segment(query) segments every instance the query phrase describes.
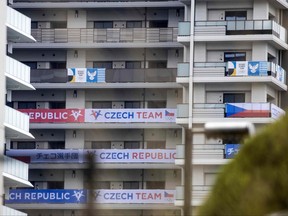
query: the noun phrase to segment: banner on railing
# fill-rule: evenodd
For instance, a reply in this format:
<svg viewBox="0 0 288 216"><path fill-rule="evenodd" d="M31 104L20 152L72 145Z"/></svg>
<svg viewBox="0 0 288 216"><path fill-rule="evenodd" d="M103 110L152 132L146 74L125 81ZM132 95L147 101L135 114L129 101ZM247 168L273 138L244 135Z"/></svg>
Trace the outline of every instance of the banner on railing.
<svg viewBox="0 0 288 216"><path fill-rule="evenodd" d="M168 204L174 203L175 197L175 190L122 190L112 190L106 189L90 191L85 190L61 189L57 190L49 189L43 189L39 190L31 189L14 189L9 191L9 199L5 200L6 203L14 204L27 203L25 204L34 203L60 204L63 203L78 203L83 204L87 203L88 199L88 193L93 193L93 200L90 202L97 203L147 203L153 204L157 203Z"/></svg>
<svg viewBox="0 0 288 216"><path fill-rule="evenodd" d="M10 149L5 152L7 156L15 157L21 159L21 158L27 162L34 163L87 163L87 155L92 154L94 157L96 163L174 163L175 161L176 149Z"/></svg>
<svg viewBox="0 0 288 216"><path fill-rule="evenodd" d="M30 122L33 123L69 123L84 122L84 118L85 114L84 113L84 109L19 109L19 111L27 114L30 118Z"/></svg>
<svg viewBox="0 0 288 216"><path fill-rule="evenodd" d="M39 190L31 189L15 189L9 191L9 200L4 201L7 203L59 203L57 204L64 203L86 203L87 201L87 190L79 190L75 189L75 190L71 189L67 190L68 189L43 189Z"/></svg>
<svg viewBox="0 0 288 216"><path fill-rule="evenodd" d="M225 116L228 117L234 118L241 117L270 117L270 103L226 103L225 106Z"/></svg>
<svg viewBox="0 0 288 216"><path fill-rule="evenodd" d="M230 158L234 158L235 155L238 154L239 151L241 146L240 144L225 144L225 158L230 159Z"/></svg>
<svg viewBox="0 0 288 216"><path fill-rule="evenodd" d="M285 115L286 112L280 108L273 104L271 104L271 118L276 119L280 118L281 116Z"/></svg>
<svg viewBox="0 0 288 216"><path fill-rule="evenodd" d="M68 77L68 81L71 82L92 82L97 83L101 82L105 82L105 68L68 68L67 71Z"/></svg>
<svg viewBox="0 0 288 216"><path fill-rule="evenodd" d="M285 83L284 76L285 78L285 70L280 66L272 62L260 61L228 61L227 64L227 76L266 76L270 75L274 77L278 80L283 83Z"/></svg>
<svg viewBox="0 0 288 216"><path fill-rule="evenodd" d="M126 123L135 122L175 122L176 120L176 109L86 109L85 114L85 122L128 122Z"/></svg>
<svg viewBox="0 0 288 216"><path fill-rule="evenodd" d="M228 76L267 76L268 74L268 62L256 61L228 61L227 64Z"/></svg>
<svg viewBox="0 0 288 216"><path fill-rule="evenodd" d="M92 123L101 122L109 122L118 123L124 122L128 123L133 122L155 122L159 123L166 122L176 122L176 109L19 109L19 111L28 114L30 118L30 123L63 123L88 122Z"/></svg>
<svg viewBox="0 0 288 216"><path fill-rule="evenodd" d="M94 192L94 196L92 197L95 197L94 202L97 203L152 203L150 204L159 203L174 203L175 197L175 190L95 190Z"/></svg>

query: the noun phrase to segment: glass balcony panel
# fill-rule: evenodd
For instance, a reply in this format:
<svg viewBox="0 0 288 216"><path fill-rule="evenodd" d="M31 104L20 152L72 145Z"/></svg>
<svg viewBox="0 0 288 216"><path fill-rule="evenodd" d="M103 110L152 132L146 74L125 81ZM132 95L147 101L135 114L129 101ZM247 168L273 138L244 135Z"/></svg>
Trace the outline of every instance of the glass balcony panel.
<svg viewBox="0 0 288 216"><path fill-rule="evenodd" d="M190 64L188 63L178 63L177 68L177 77L189 77L189 70Z"/></svg>
<svg viewBox="0 0 288 216"><path fill-rule="evenodd" d="M7 106L5 106L5 117L4 121L6 124L18 129L20 130L18 131L23 131L24 132L29 133L29 116L22 113L18 111ZM17 133L16 131L15 133ZM20 133L22 132L18 132Z"/></svg>
<svg viewBox="0 0 288 216"><path fill-rule="evenodd" d="M245 30L253 30L254 28L254 21L245 21Z"/></svg>
<svg viewBox="0 0 288 216"><path fill-rule="evenodd" d="M236 21L227 21L227 31L231 31L236 30Z"/></svg>
<svg viewBox="0 0 288 216"><path fill-rule="evenodd" d="M185 157L185 145L181 144L177 145L176 146L176 159L184 159Z"/></svg>
<svg viewBox="0 0 288 216"><path fill-rule="evenodd" d="M245 30L245 21L236 21L236 30Z"/></svg>
<svg viewBox="0 0 288 216"><path fill-rule="evenodd" d="M178 36L190 36L190 22L179 22L178 27Z"/></svg>
<svg viewBox="0 0 288 216"><path fill-rule="evenodd" d="M263 28L263 21L261 20L257 21L254 21L254 30L262 30Z"/></svg>
<svg viewBox="0 0 288 216"><path fill-rule="evenodd" d="M14 176L16 176L22 179L27 180L28 180L28 164L25 163L9 157L5 156L4 157L4 166L3 170L4 172Z"/></svg>
<svg viewBox="0 0 288 216"><path fill-rule="evenodd" d="M177 118L188 118L189 114L189 105L187 104L177 104Z"/></svg>
<svg viewBox="0 0 288 216"><path fill-rule="evenodd" d="M272 28L272 21L270 20L264 20L263 23L263 29L266 30L271 30Z"/></svg>

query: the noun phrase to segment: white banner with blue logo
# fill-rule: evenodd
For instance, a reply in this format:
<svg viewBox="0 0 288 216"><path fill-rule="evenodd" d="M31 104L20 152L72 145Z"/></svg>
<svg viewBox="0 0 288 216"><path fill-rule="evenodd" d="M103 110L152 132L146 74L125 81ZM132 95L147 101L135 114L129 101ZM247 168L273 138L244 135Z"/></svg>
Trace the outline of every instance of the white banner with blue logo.
<svg viewBox="0 0 288 216"><path fill-rule="evenodd" d="M67 70L69 82L82 82L80 83L90 82L94 83L105 82L105 68L68 68Z"/></svg>
<svg viewBox="0 0 288 216"><path fill-rule="evenodd" d="M85 112L85 122L129 122L155 122L159 123L164 122L176 122L176 109L86 109Z"/></svg>

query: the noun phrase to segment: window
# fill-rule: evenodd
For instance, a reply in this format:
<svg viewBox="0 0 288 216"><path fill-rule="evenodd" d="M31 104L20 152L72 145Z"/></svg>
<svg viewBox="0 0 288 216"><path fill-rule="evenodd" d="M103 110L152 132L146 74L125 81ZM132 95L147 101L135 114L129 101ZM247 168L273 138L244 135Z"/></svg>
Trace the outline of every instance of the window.
<svg viewBox="0 0 288 216"><path fill-rule="evenodd" d="M141 62L139 61L126 61L125 64L125 68L128 69L137 69L141 68Z"/></svg>
<svg viewBox="0 0 288 216"><path fill-rule="evenodd" d="M47 184L47 189L64 189L64 182L62 181L48 181Z"/></svg>
<svg viewBox="0 0 288 216"><path fill-rule="evenodd" d="M127 21L126 24L126 28L142 28L142 21Z"/></svg>
<svg viewBox="0 0 288 216"><path fill-rule="evenodd" d="M149 61L148 64L148 68L167 68L167 62L165 61Z"/></svg>
<svg viewBox="0 0 288 216"><path fill-rule="evenodd" d="M223 96L224 100L222 101L225 103L245 103L245 93L224 93Z"/></svg>
<svg viewBox="0 0 288 216"><path fill-rule="evenodd" d="M168 26L168 21L166 20L153 20L155 21L150 21L149 23L149 27L152 28L167 28Z"/></svg>
<svg viewBox="0 0 288 216"><path fill-rule="evenodd" d="M112 61L102 61L104 62L100 61L98 62L93 62L93 67L96 68L101 68L112 69Z"/></svg>
<svg viewBox="0 0 288 216"><path fill-rule="evenodd" d="M166 108L166 101L148 101L148 108Z"/></svg>
<svg viewBox="0 0 288 216"><path fill-rule="evenodd" d="M141 103L138 101L125 101L125 108L141 108Z"/></svg>
<svg viewBox="0 0 288 216"><path fill-rule="evenodd" d="M65 109L66 105L65 102L49 102L49 108L52 109Z"/></svg>
<svg viewBox="0 0 288 216"><path fill-rule="evenodd" d="M50 69L66 69L66 62L50 62Z"/></svg>
<svg viewBox="0 0 288 216"><path fill-rule="evenodd" d="M21 62L23 63L30 67L32 69L37 69L37 62Z"/></svg>
<svg viewBox="0 0 288 216"><path fill-rule="evenodd" d="M139 149L140 147L140 142L138 141L125 141L124 144L124 149Z"/></svg>
<svg viewBox="0 0 288 216"><path fill-rule="evenodd" d="M165 141L148 141L147 144L147 149L164 149L166 148L166 144Z"/></svg>
<svg viewBox="0 0 288 216"><path fill-rule="evenodd" d="M22 142L17 142L17 149L35 149L36 145L36 143L31 141L20 141Z"/></svg>
<svg viewBox="0 0 288 216"><path fill-rule="evenodd" d="M49 149L65 149L65 142L63 141L52 141L48 142Z"/></svg>
<svg viewBox="0 0 288 216"><path fill-rule="evenodd" d="M247 18L247 11L226 11L225 14L225 20L232 21L246 20Z"/></svg>
<svg viewBox="0 0 288 216"><path fill-rule="evenodd" d="M94 24L94 28L98 29L102 29L113 28L113 22L111 21L95 21Z"/></svg>
<svg viewBox="0 0 288 216"><path fill-rule="evenodd" d="M93 141L91 144L91 148L94 149L111 149L111 142L109 141Z"/></svg>
<svg viewBox="0 0 288 216"><path fill-rule="evenodd" d="M106 101L96 101L92 102L92 108L100 109L111 108L112 108L112 102Z"/></svg>
<svg viewBox="0 0 288 216"><path fill-rule="evenodd" d="M125 181L127 182L123 182L123 189L139 189L139 182L137 181Z"/></svg>
<svg viewBox="0 0 288 216"><path fill-rule="evenodd" d="M165 189L165 181L147 181L146 184L146 189Z"/></svg>
<svg viewBox="0 0 288 216"><path fill-rule="evenodd" d="M224 62L233 61L246 61L246 53L244 52L224 52Z"/></svg>
<svg viewBox="0 0 288 216"><path fill-rule="evenodd" d="M36 102L18 102L18 109L36 109Z"/></svg>

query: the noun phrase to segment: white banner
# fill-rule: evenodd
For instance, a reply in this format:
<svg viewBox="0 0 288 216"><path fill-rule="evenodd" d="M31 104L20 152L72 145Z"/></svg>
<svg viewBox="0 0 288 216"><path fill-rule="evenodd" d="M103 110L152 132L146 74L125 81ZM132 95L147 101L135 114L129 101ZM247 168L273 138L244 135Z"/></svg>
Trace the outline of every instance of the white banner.
<svg viewBox="0 0 288 216"><path fill-rule="evenodd" d="M86 109L85 112L85 122L128 122L126 123L133 122L155 122L159 123L162 122L175 122L176 120L176 109Z"/></svg>
<svg viewBox="0 0 288 216"><path fill-rule="evenodd" d="M121 189L123 190L94 190L94 194L93 195L94 199L93 202L96 203L148 203L152 204L157 203L174 203L175 197L175 190L125 190Z"/></svg>
<svg viewBox="0 0 288 216"><path fill-rule="evenodd" d="M149 163L174 163L175 161L176 151L175 149L171 150L167 149L122 149L124 150L117 149L98 149L96 150L85 150L87 155L88 154L94 154L96 162L103 163L144 163L142 162Z"/></svg>
<svg viewBox="0 0 288 216"><path fill-rule="evenodd" d="M90 154L94 155L96 163L174 163L175 161L176 149L78 149L80 150L74 149L33 149L17 150L12 149L7 151L7 156L16 157L26 157L26 161L30 161L30 163L87 163L87 155Z"/></svg>
<svg viewBox="0 0 288 216"><path fill-rule="evenodd" d="M285 111L273 104L271 104L271 116L273 119L277 119L284 115L285 115Z"/></svg>

